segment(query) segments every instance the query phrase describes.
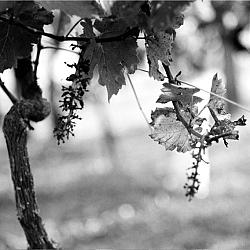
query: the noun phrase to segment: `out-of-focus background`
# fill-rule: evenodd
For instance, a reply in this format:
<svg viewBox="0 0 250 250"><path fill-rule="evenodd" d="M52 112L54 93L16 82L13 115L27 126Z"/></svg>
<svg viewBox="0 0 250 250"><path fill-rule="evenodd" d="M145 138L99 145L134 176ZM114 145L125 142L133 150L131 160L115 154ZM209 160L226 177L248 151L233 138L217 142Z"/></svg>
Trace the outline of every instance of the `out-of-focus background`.
<svg viewBox="0 0 250 250"><path fill-rule="evenodd" d="M202 186L199 195L188 203L183 186L186 180L186 170L192 163L190 153L184 154L169 152L149 138L149 130L140 112L129 84L108 102L105 88L97 85L97 77L93 80L89 94L86 94L85 107L81 113L82 119L77 126L75 136L63 145L58 146L52 134L58 108L61 85L68 83L64 80L71 72L64 62L71 63L77 61L77 56L69 52L48 49L43 51L39 68L39 80L45 96L53 103L54 111L46 121L34 125L35 131L30 131L29 142L29 153L41 215L49 235L65 249L115 248L124 249L144 249L148 248L181 249L207 248L212 249L250 249L250 141L250 132L249 125L240 129L240 142L231 141L227 149L223 144L214 145L207 156L210 164L202 166L201 171ZM178 30L173 55L174 61L172 69L175 74L182 70L181 79L206 90L210 90L212 77L217 72L227 85L228 98L250 108L250 18L250 1L220 1L216 2L198 1L186 10L185 24ZM13 191L5 142L1 131L0 158L0 248L23 248L27 247L24 235L17 221ZM145 113L150 120L150 113L156 106L155 102L159 96L162 83L153 81L145 72L138 71L131 78ZM13 72L9 70L4 73L2 78L11 90L15 91L15 80ZM6 97L0 92L1 119L12 105ZM243 114L248 118L249 113L231 105L229 109L236 120ZM62 13L56 12L57 20L54 25L46 27L47 31L57 33ZM138 52L141 59L140 69L147 69L143 42ZM52 40L44 39L43 44L66 47L70 44L53 44ZM205 104L209 97L207 93L201 92ZM71 24L79 19L75 17ZM81 32L79 26L75 32Z"/></svg>

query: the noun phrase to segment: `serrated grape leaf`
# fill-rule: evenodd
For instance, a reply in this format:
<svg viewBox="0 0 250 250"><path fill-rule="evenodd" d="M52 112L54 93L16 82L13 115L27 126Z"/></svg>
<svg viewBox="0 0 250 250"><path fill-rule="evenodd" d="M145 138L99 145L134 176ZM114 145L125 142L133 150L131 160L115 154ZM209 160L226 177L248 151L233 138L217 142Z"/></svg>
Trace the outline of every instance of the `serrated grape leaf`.
<svg viewBox="0 0 250 250"><path fill-rule="evenodd" d="M168 66L172 60L171 52L173 40L173 34L169 34L169 33L164 31L160 31L148 36L147 35L145 47L146 45L146 50L149 67L149 76L151 76L155 79L160 81L164 80L164 76L159 70L159 66L158 61L160 61L166 65Z"/></svg>
<svg viewBox="0 0 250 250"><path fill-rule="evenodd" d="M38 1L42 6L48 10L60 9L61 10L70 15L75 15L84 18L90 18L96 15L101 15L103 14L103 10L101 6L98 2L93 0L88 0L90 1Z"/></svg>
<svg viewBox="0 0 250 250"><path fill-rule="evenodd" d="M32 50L33 44L37 43L39 36L31 33L25 30L20 27L2 22L0 24L0 73L7 69L12 67L16 65L16 59L29 56ZM25 25L43 31L43 25L53 23L53 15L42 7L35 3L31 1L24 1L22 2L12 2L12 9L15 20Z"/></svg>
<svg viewBox="0 0 250 250"><path fill-rule="evenodd" d="M96 43L94 39L88 44L86 44L86 47L83 51L81 56L83 56L84 60L89 60L90 64L89 77L92 77L95 66L98 65L99 78L99 82L102 86L106 86L108 94L108 99L109 101L113 94L117 94L122 87L122 86L126 84L124 75L124 71L126 68L129 74L134 73L139 62L136 51L137 47L136 39L132 37L120 41L106 42L100 43ZM123 34L126 30L126 25L123 21L115 22L109 20L101 21L97 20L94 25L95 29L96 29L101 33L100 38L113 37ZM93 31L93 27L91 27L91 23L85 23L84 29L90 34L94 35Z"/></svg>
<svg viewBox="0 0 250 250"><path fill-rule="evenodd" d="M80 43L82 47L81 56L83 60L84 61L88 61L89 63L89 68L88 72L82 72L82 78L87 77L90 79L92 79L94 70L96 66L100 60L101 52L101 47L96 43L95 39L95 35L93 31L93 27L92 23L90 19L86 19L85 22L81 22L81 24L83 28L83 34L81 34L81 37L92 38L89 43L83 43L85 42Z"/></svg>
<svg viewBox="0 0 250 250"><path fill-rule="evenodd" d="M190 142L191 137L189 133L182 123L178 121L174 109L166 107L168 108L158 108L153 112L151 114L152 121L151 125L153 126L153 131L150 136L153 140L158 142L159 144L164 145L166 150L172 150L177 149L178 152L182 152L184 153L192 149ZM186 118L188 123L188 118L189 114L183 111L182 116Z"/></svg>
<svg viewBox="0 0 250 250"><path fill-rule="evenodd" d="M157 103L167 103L171 101L178 101L182 103L183 105L184 106L192 104L197 104L197 103L202 101L203 99L197 96L194 96L195 93L199 92L199 89L197 88L185 88L181 87L168 83L164 83L163 86L165 87L161 89L162 93L157 101Z"/></svg>
<svg viewBox="0 0 250 250"><path fill-rule="evenodd" d="M214 95L210 95L210 99L208 104L209 108L213 110L218 119L221 120L227 119L229 120L231 119L231 115L225 110L225 101L222 99ZM218 78L217 74L215 74L212 80L212 83L211 92L219 96L223 96L222 97L225 95L226 91L225 85L223 84L221 79L218 79Z"/></svg>

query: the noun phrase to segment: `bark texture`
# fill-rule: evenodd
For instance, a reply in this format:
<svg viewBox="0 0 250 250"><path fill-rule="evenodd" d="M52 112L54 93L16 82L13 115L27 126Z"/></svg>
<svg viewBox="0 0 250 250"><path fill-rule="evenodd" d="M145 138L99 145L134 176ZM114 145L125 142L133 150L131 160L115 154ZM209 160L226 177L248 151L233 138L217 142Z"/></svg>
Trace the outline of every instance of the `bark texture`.
<svg viewBox="0 0 250 250"><path fill-rule="evenodd" d="M44 119L50 112L49 103L44 99L37 99L35 100L23 100L14 104L4 118L3 129L7 145L10 163L11 173L15 194L17 214L18 219L25 233L28 243L30 249L56 249L52 241L49 239L40 216L35 194L33 178L31 171L30 166L27 148L27 128L31 128L29 121L39 121Z"/></svg>

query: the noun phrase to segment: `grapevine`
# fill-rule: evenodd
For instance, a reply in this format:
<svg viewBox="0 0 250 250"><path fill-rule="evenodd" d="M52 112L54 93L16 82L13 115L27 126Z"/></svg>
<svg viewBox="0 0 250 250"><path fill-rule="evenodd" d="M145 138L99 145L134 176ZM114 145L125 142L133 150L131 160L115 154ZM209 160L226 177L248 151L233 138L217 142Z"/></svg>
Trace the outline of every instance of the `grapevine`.
<svg viewBox="0 0 250 250"><path fill-rule="evenodd" d="M165 67L169 82L163 84L162 94L157 101L159 103L167 103L171 101L174 107L174 109L167 108L157 109L152 113L152 125L154 129L151 135L150 135L152 139L165 146L166 150L173 150L177 148L177 152L184 152L192 150L193 166L187 169L187 181L184 187L186 191L186 196L191 200L198 191L200 186L198 169L201 161L204 161L202 156L213 141L218 143L221 138L227 148L228 144L228 140L239 140L239 132L234 129L238 126L246 126L246 120L244 115L236 121L231 121L231 115L225 110L225 101L220 98L226 91L224 86L216 73L213 78L210 99L208 103L202 108L200 113L196 104L202 100L193 94L197 93L200 90L196 88L184 88L180 86L180 82L175 77L174 79L169 68L170 67ZM209 109L214 122L209 131L205 131L202 127L205 118L201 117L202 112L205 108Z"/></svg>
<svg viewBox="0 0 250 250"><path fill-rule="evenodd" d="M36 77L40 54L43 49L54 47L42 45L40 37L45 36L60 42L67 41L76 41L76 45L72 46L72 52L79 54L79 62L68 66L76 69L74 74L68 76L69 86L62 86L60 105L62 112L59 116L56 128L54 130L54 134L59 144L65 142L70 136L74 136L74 129L76 125L76 121L82 119L76 112L84 108L84 96L93 77L95 68L98 68L99 78L99 84L106 86L109 99L118 93L122 86L127 84L123 73L127 71L127 76L132 87L134 87L128 74L133 74L138 70L137 39L144 39L146 52L149 68L148 75L159 81L169 80L163 84L162 93L156 102L162 104L172 103L173 108L168 107L154 110L151 116L153 122L149 123L139 104L140 109L147 123L152 130L150 137L160 144L165 146L166 150L176 150L180 153L193 150L194 165L188 169L187 180L185 187L187 196L191 199L199 189L198 171L199 163L203 160L201 154L214 142L218 142L221 138L225 145L228 146L228 140L239 140L239 135L235 127L246 125L246 120L244 116L237 121L231 121L231 116L225 110L224 88L216 74L213 80L210 101L199 111L197 105L202 99L195 94L201 90L177 79L181 72L174 78L171 72L172 52L177 30L183 23L184 17L183 12L191 1L151 1L134 2L118 1L109 7L110 16L105 15L105 11L101 10L101 6L95 6L94 12L102 13L99 19L81 17L65 35L60 36L44 32L39 22L26 24L21 16L13 16L12 12L8 10L0 15L1 25L11 24L13 28L24 31L30 36L36 37L37 48L37 54L34 66L34 77ZM214 121L210 131L204 131L203 126L204 118L201 113L208 108ZM82 34L78 36L69 36L79 23L82 27ZM45 24L51 22L51 15L43 10L42 14L46 19ZM1 71L11 66L7 64L2 66ZM166 76L161 71L159 63L163 66ZM77 47L81 53L73 51ZM144 37L139 37L140 33L144 33ZM190 85L186 89L183 84ZM163 13L168 13L163 19Z"/></svg>
<svg viewBox="0 0 250 250"><path fill-rule="evenodd" d="M247 108L225 97L226 88L216 73L212 79L212 84L209 101L201 108L197 106L202 100L197 94L203 90L179 79L181 72L174 76L171 71L171 65L174 60L173 51L178 28L184 24L184 11L194 1L107 1L94 1L8 1L0 2L0 74L9 69L16 68L16 76L21 78L21 98L16 98L8 89L5 83L0 78L0 86L14 105L6 115L4 125L4 132L9 152L11 169L16 195L16 200L19 219L27 237L30 248L55 248L53 242L49 240L41 219L38 214L38 206L36 202L32 175L30 169L27 148L27 130L33 128L29 122L37 122L46 118L50 112L50 105L42 96L42 89L39 85L40 80L37 74L40 63L40 57L45 49L59 49L69 51L78 55L78 61L72 65L66 64L76 71L66 79L68 84L63 86L59 106L61 110L54 132L54 136L59 144L63 143L73 135L78 120L82 119L77 111L84 109L84 99L94 76L98 75L98 84L105 87L107 91L108 101L126 85L128 79L136 98L137 103L150 130L150 138L169 150L183 153L190 152L193 159L193 165L187 169L187 180L184 186L187 198L191 200L198 191L200 186L199 173L200 163L204 160L203 155L212 145L222 141L227 148L230 140L239 140L239 133L237 127L246 125L246 119L244 115L235 120L226 108L226 102L233 104L248 112ZM149 121L141 106L130 76L139 70L146 72L150 78L162 83L161 93L156 103L162 105L151 112L151 121ZM80 17L65 34L59 35L44 31L44 26L53 23L54 19L53 8L67 13L69 21L72 14ZM139 39L144 41L144 49L149 69L139 69L138 43ZM43 38L52 39L58 44L68 41L75 42L70 48L55 47L46 45ZM208 129L204 124L206 119L203 115L203 110L209 110L212 120ZM18 72L20 65L26 65L24 71ZM36 46L36 56L32 58L32 51ZM30 228L40 228L41 230L30 230ZM21 181L28 180L26 184Z"/></svg>

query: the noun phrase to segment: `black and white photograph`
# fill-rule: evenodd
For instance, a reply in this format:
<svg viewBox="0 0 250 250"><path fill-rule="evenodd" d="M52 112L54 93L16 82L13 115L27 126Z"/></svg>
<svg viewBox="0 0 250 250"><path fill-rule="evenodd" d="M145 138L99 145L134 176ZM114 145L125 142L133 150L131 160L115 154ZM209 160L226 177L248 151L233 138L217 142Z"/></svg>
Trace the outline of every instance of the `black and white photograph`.
<svg viewBox="0 0 250 250"><path fill-rule="evenodd" d="M0 242L0 250L24 249L117 250L171 250L214 249L227 250L250 249L250 7L250 1L202 0L124 0L36 0L0 1Z"/></svg>

